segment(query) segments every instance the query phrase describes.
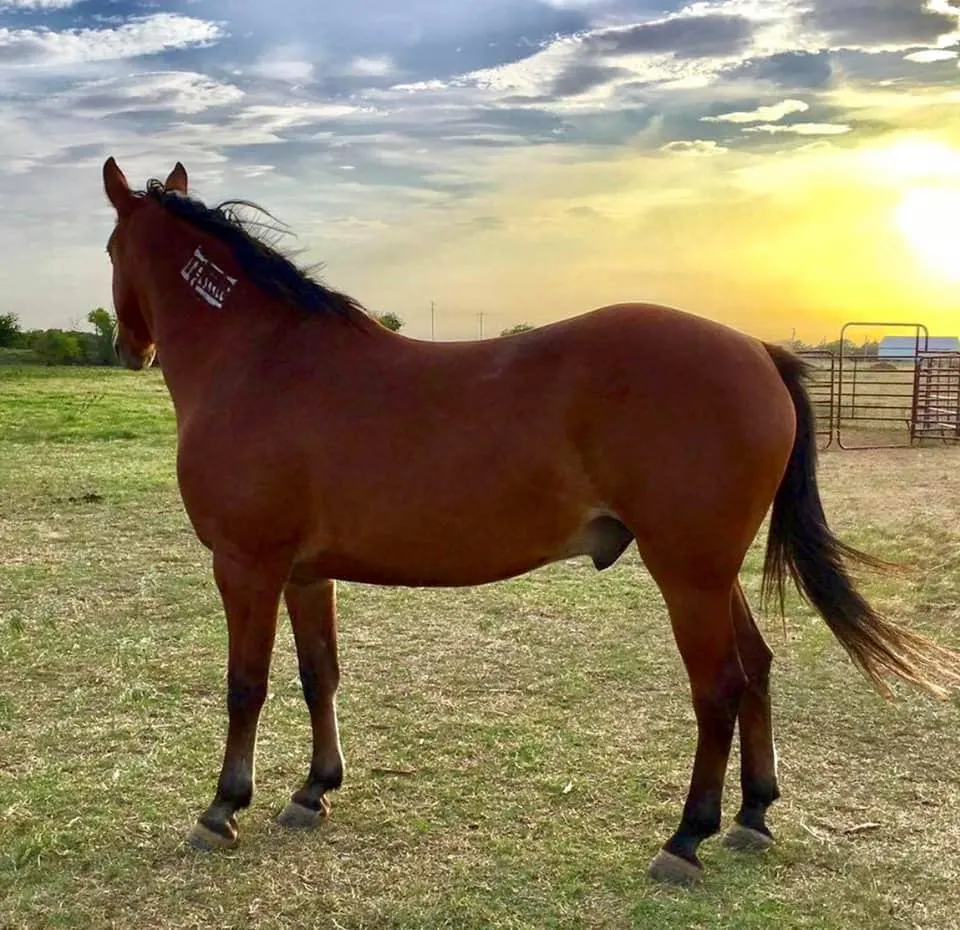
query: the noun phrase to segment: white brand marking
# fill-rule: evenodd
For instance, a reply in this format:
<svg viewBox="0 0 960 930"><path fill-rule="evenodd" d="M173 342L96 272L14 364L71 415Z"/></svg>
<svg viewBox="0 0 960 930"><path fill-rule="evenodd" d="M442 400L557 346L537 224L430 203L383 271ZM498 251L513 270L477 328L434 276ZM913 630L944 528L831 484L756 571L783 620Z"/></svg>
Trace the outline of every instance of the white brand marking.
<svg viewBox="0 0 960 930"><path fill-rule="evenodd" d="M181 277L189 284L196 294L212 306L220 309L238 279L230 276L205 256L198 246L181 271Z"/></svg>

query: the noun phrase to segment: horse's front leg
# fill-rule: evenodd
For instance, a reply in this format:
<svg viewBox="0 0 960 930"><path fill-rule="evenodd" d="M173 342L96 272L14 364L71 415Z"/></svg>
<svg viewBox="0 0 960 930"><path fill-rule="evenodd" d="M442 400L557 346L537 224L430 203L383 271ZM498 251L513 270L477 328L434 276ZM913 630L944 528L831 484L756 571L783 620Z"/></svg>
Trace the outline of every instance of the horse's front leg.
<svg viewBox="0 0 960 930"><path fill-rule="evenodd" d="M250 805L254 786L255 750L259 715L266 696L270 664L276 629L278 608L288 566L238 558L214 551L214 574L222 599L227 620L229 636L227 698L229 720L224 759L214 800L190 831L189 842L196 848L205 850L235 844L238 833L236 812Z"/></svg>

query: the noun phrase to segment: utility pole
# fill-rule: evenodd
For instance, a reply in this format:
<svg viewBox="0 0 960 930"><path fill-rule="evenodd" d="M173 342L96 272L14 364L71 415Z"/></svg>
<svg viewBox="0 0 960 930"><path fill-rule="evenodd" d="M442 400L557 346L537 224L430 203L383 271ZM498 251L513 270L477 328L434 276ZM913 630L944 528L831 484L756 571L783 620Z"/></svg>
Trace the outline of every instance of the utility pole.
<svg viewBox="0 0 960 930"><path fill-rule="evenodd" d="M479 321L479 333L480 339L484 339L484 313L480 312L478 315Z"/></svg>
<svg viewBox="0 0 960 930"><path fill-rule="evenodd" d="M434 342L436 337L435 332L435 305L434 301L431 301L431 338Z"/></svg>

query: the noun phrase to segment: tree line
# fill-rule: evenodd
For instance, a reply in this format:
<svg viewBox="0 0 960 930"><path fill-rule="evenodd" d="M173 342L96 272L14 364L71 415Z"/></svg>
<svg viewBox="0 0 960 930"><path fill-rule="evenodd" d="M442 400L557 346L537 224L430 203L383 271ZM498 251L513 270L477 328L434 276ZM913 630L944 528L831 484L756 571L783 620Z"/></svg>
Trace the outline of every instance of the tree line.
<svg viewBox="0 0 960 930"><path fill-rule="evenodd" d="M117 365L113 345L114 317L101 306L87 313L86 322L92 326L92 331L72 329L68 330L58 328L40 329L23 329L17 315L12 313L0 314L0 348L27 350L36 362L49 365Z"/></svg>
<svg viewBox="0 0 960 930"><path fill-rule="evenodd" d="M53 328L43 329L24 329L17 315L13 313L0 314L0 349L12 349L26 351L34 362L47 365L75 365L114 366L120 364L114 349L115 316L100 306L86 314L86 322L91 326L91 330ZM372 314L384 327L398 332L404 325L403 320L394 312Z"/></svg>

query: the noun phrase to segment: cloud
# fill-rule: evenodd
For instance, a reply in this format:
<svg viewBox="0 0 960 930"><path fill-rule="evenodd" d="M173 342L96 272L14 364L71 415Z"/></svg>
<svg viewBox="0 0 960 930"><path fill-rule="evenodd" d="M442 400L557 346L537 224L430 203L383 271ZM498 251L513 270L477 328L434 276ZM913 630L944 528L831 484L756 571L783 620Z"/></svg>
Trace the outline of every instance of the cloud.
<svg viewBox="0 0 960 930"><path fill-rule="evenodd" d="M709 122L752 123L775 122L792 113L803 112L809 110L809 104L799 100L787 99L777 104L766 106L761 106L751 111L737 111L701 117L701 121Z"/></svg>
<svg viewBox="0 0 960 930"><path fill-rule="evenodd" d="M66 66L84 63L134 58L179 48L208 44L223 36L222 28L216 23L176 14L161 13L136 19L119 26L108 28L84 28L55 31L44 29L18 29L0 28L0 64L51 66Z"/></svg>
<svg viewBox="0 0 960 930"><path fill-rule="evenodd" d="M600 55L621 55L669 53L682 58L691 58L732 55L743 51L750 45L754 27L751 20L743 16L720 13L709 13L702 15L682 15L620 28L607 29L590 34L584 41L589 52Z"/></svg>
<svg viewBox="0 0 960 930"><path fill-rule="evenodd" d="M709 84L720 67L748 47L753 40L753 23L745 16L723 13L682 14L626 26L597 28L579 35L560 37L522 61L461 76L458 83L465 87L475 86L515 105L557 113L606 111L615 106L628 109L646 108L648 101L631 96L631 89L644 87L648 92L677 90Z"/></svg>
<svg viewBox="0 0 960 930"><path fill-rule="evenodd" d="M224 84L211 88L214 101L219 97L223 102L224 112L217 112L212 104L208 113L188 121L176 120L150 121L143 128L156 141L178 142L193 149L216 153L218 157L242 161L246 155L259 164L266 157L263 150L287 168L301 160L324 164L334 151L342 162L349 144L373 135L377 113L371 109L345 103L298 102L285 104L248 102L248 97L232 85ZM370 138L370 146L377 145L377 139Z"/></svg>
<svg viewBox="0 0 960 930"><path fill-rule="evenodd" d="M792 134L808 136L817 135L838 135L845 134L851 131L852 127L848 125L827 123L797 123L793 124L767 124L745 127L743 131L747 133Z"/></svg>
<svg viewBox="0 0 960 930"><path fill-rule="evenodd" d="M394 66L390 58L385 56L371 57L363 57L362 56L354 59L350 64L350 73L362 76L384 76L389 74L394 70Z"/></svg>
<svg viewBox="0 0 960 930"><path fill-rule="evenodd" d="M938 56L934 59L920 63L908 60L901 50L871 50L846 49L832 52L838 73L843 74L843 80L832 89L831 96L835 97L846 89L855 88L865 90L896 89L921 96L927 89L940 87L953 89L957 87L957 59Z"/></svg>
<svg viewBox="0 0 960 930"><path fill-rule="evenodd" d="M314 67L312 63L304 61L272 59L274 60L261 60L250 67L247 72L256 77L292 84L302 84L310 81L314 74Z"/></svg>
<svg viewBox="0 0 960 930"><path fill-rule="evenodd" d="M240 175L245 178L257 178L275 170L275 166L267 164L242 165L239 169Z"/></svg>
<svg viewBox="0 0 960 930"><path fill-rule="evenodd" d="M75 113L111 114L150 111L169 111L176 114L193 115L211 108L226 106L240 101L245 93L232 84L219 82L200 74L188 72L165 71L144 73L83 83L65 93L65 101Z"/></svg>
<svg viewBox="0 0 960 930"><path fill-rule="evenodd" d="M445 0L362 0L272 0L262 3L238 3L234 0L205 0L203 9L230 22L236 45L247 60L273 47L298 43L309 44L323 79L335 75L383 79L383 63L389 61L393 82L410 84L449 79L475 71L507 65L524 60L557 37L585 31L591 19L580 9L563 9L542 0L472 0L468 3ZM347 82L351 90L359 85Z"/></svg>
<svg viewBox="0 0 960 930"><path fill-rule="evenodd" d="M697 139L693 140L675 140L662 146L660 151L668 153L675 153L690 156L711 156L721 154L729 150L713 140L706 140Z"/></svg>
<svg viewBox="0 0 960 930"><path fill-rule="evenodd" d="M811 8L800 18L803 25L824 35L831 46L904 48L919 44L934 44L939 38L957 30L960 10L941 2L937 10L926 0L813 0Z"/></svg>
<svg viewBox="0 0 960 930"><path fill-rule="evenodd" d="M583 63L578 42L566 36L551 43L521 61L473 71L463 75L449 86L457 86L463 88L476 88L482 91L489 91L493 96L510 95L526 98L526 102L549 97L549 89L569 68L575 68Z"/></svg>
<svg viewBox="0 0 960 930"><path fill-rule="evenodd" d="M472 71L523 61L559 36L567 36L586 29L590 22L581 10L562 9L540 0L486 0L468 3L453 3L448 0L428 0L429 14L416 22L410 39L405 42L393 42L381 52L391 57L398 71L424 77L461 75ZM397 10L396 0L388 0L391 10Z"/></svg>
<svg viewBox="0 0 960 930"><path fill-rule="evenodd" d="M318 103L276 104L258 104L247 107L238 114L237 120L257 127L268 132L273 132L294 127L309 126L343 118L363 111L355 105L334 103Z"/></svg>
<svg viewBox="0 0 960 930"><path fill-rule="evenodd" d="M314 76L314 65L302 47L284 45L271 49L263 54L243 71L247 74L267 80L293 84L301 84L311 81Z"/></svg>
<svg viewBox="0 0 960 930"><path fill-rule="evenodd" d="M958 58L958 52L951 49L925 49L904 55L904 59L908 61L920 63L929 63L954 59Z"/></svg>
<svg viewBox="0 0 960 930"><path fill-rule="evenodd" d="M829 50L807 51L776 52L768 55L749 58L740 63L722 70L720 80L767 84L787 89L819 89L829 86L834 78Z"/></svg>
<svg viewBox="0 0 960 930"><path fill-rule="evenodd" d="M630 77L631 72L626 68L600 65L589 62L575 63L555 76L550 86L549 95L555 97L568 97L577 96L601 86L608 84L618 78Z"/></svg>
<svg viewBox="0 0 960 930"><path fill-rule="evenodd" d="M9 10L64 10L78 5L84 0L0 0L0 11Z"/></svg>

